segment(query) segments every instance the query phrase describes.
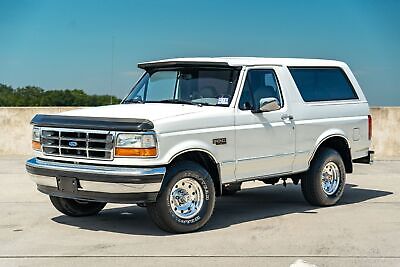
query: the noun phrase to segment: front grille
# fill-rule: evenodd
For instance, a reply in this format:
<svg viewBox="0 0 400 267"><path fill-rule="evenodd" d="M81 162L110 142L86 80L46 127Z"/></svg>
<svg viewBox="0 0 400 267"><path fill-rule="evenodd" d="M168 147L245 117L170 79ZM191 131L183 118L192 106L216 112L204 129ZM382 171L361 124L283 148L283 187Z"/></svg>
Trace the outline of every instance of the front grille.
<svg viewBox="0 0 400 267"><path fill-rule="evenodd" d="M113 153L113 136L110 132L104 131L75 130L73 129L42 129L41 136L41 140L42 150L45 155L54 156L58 156L93 159L108 160L112 159Z"/></svg>

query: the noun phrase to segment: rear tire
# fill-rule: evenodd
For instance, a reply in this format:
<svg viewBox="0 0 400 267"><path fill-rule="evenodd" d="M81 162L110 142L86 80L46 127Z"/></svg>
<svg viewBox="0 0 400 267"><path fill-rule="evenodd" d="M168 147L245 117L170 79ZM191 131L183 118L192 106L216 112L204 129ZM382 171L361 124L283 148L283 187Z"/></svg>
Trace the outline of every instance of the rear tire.
<svg viewBox="0 0 400 267"><path fill-rule="evenodd" d="M182 161L176 163L169 167L163 181L163 185L157 197L156 203L147 203L147 210L154 223L160 228L165 231L173 233L186 233L196 231L205 225L210 218L213 212L215 204L215 190L213 181L209 173L200 165L194 162L188 161Z"/></svg>
<svg viewBox="0 0 400 267"><path fill-rule="evenodd" d="M340 199L343 194L345 185L346 175L345 167L342 159L340 155L336 150L329 148L321 148L317 153L311 163L310 169L306 172L304 177L301 180L301 186L304 198L312 205L319 206L328 206L335 205Z"/></svg>
<svg viewBox="0 0 400 267"><path fill-rule="evenodd" d="M58 197L54 196L50 196L50 199L53 205L57 210L66 215L74 217L78 217L95 215L99 213L103 209L107 203L87 201L83 201L72 199Z"/></svg>

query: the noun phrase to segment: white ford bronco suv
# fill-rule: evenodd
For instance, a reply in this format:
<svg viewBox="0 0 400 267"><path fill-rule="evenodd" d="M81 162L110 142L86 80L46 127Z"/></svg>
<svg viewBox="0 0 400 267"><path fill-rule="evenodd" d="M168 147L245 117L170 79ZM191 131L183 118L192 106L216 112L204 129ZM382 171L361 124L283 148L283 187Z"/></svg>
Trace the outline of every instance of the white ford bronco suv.
<svg viewBox="0 0 400 267"><path fill-rule="evenodd" d="M145 72L121 104L68 111L57 115L37 115L32 119L33 129L32 145L36 155L26 162L26 168L42 193L48 194L54 207L68 216L87 216L99 213L107 203L134 203L146 208L155 224L165 231L179 233L195 231L205 225L213 213L216 197L237 192L244 181L259 180L271 185L290 177L294 184L300 183L305 198L311 205L330 206L338 202L344 191L346 173L353 172L353 162L371 163L373 152L369 150L371 138L371 118L367 101L358 83L347 65L338 61L313 59L232 58L180 58L142 63L138 65Z"/></svg>

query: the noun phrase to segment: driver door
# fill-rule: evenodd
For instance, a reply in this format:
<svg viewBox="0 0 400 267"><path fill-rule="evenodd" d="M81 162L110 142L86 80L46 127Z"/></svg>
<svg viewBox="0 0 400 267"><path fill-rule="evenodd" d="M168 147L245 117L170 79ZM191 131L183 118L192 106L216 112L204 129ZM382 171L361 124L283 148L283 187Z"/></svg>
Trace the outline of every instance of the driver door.
<svg viewBox="0 0 400 267"><path fill-rule="evenodd" d="M284 99L278 80L279 67L254 67L247 70L246 78L236 110L235 117L236 151L236 164L235 175L237 180L244 180L248 178L277 175L291 172L295 153L295 129L293 119L291 115L290 109ZM261 99L275 97L278 100L279 106L276 110L264 112L259 112Z"/></svg>

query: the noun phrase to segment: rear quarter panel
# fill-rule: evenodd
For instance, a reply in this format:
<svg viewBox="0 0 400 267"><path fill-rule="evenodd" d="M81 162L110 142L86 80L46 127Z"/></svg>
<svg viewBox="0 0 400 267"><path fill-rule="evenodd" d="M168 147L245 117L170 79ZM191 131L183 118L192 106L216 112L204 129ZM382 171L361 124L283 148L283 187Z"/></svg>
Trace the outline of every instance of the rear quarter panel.
<svg viewBox="0 0 400 267"><path fill-rule="evenodd" d="M348 141L353 159L366 156L369 150L370 142L368 139L368 121L369 107L365 97L357 81L347 65L343 63L336 66L342 68L352 84L358 96L358 100L323 101L319 102L304 102L288 69L287 70L291 80L287 90L289 90L292 97L291 101L296 131L296 155L293 164L293 171L296 172L307 170L314 153L322 142L328 138L334 136L342 136Z"/></svg>

